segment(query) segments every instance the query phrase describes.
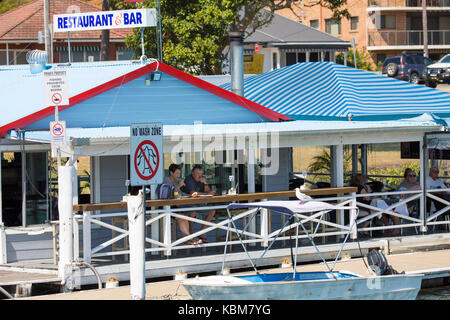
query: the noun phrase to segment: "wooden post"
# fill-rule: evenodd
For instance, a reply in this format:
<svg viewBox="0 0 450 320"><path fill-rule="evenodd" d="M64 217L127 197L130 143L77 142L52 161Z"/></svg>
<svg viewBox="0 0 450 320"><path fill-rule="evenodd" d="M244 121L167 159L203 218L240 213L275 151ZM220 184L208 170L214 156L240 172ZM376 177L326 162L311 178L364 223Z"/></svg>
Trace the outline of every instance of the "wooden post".
<svg viewBox="0 0 450 320"><path fill-rule="evenodd" d="M164 217L164 234L163 232L164 245L170 247L171 243L171 225L170 206L164 206L164 210L166 211L166 215ZM168 256L172 255L171 254L171 249L169 249L165 251L165 255Z"/></svg>
<svg viewBox="0 0 450 320"><path fill-rule="evenodd" d="M420 144L420 173L419 177L420 181L420 185L423 191L423 193L420 199L420 204L419 208L420 212L420 218L422 221L421 232L427 232L427 226L426 222L427 218L426 214L426 195L427 191L426 184L426 178L428 171L428 149L424 146L424 142L422 139L419 144Z"/></svg>
<svg viewBox="0 0 450 320"><path fill-rule="evenodd" d="M357 237L357 229L356 220L357 218L356 213L356 209L351 209L350 212L350 217L349 226L352 226L353 223L353 227L351 230L350 238L352 239L356 239ZM353 193L351 194L352 198L351 205L352 207L356 207L356 193Z"/></svg>
<svg viewBox="0 0 450 320"><path fill-rule="evenodd" d="M352 144L352 175L354 175L358 173L358 145L356 144Z"/></svg>
<svg viewBox="0 0 450 320"><path fill-rule="evenodd" d="M263 247L267 247L268 245L268 209L264 209L261 209L261 217L260 221L261 225L261 236L263 239ZM261 201L265 201L267 199L265 199Z"/></svg>
<svg viewBox="0 0 450 320"><path fill-rule="evenodd" d="M154 240L159 241L160 233L160 221L155 221L151 226L151 238ZM151 200L156 199L156 189L157 185L151 185ZM158 213L151 213L151 218L156 218L158 215ZM158 251L153 251L155 252L151 252L152 255L159 255ZM156 243L151 245L152 249L157 247ZM151 209L155 209L153 206ZM145 212L145 207L144 210Z"/></svg>
<svg viewBox="0 0 450 320"><path fill-rule="evenodd" d="M247 167L248 179L248 193L255 193L255 149L251 147L249 147L248 152L248 163ZM251 220L249 227L249 232L254 233L256 232L256 218ZM252 242L248 244L251 246L256 246L256 243Z"/></svg>
<svg viewBox="0 0 450 320"><path fill-rule="evenodd" d="M131 299L136 300L144 300L146 295L145 280L145 199L144 190L139 190L138 196L128 196L127 200L129 233L130 251L130 289Z"/></svg>
<svg viewBox="0 0 450 320"><path fill-rule="evenodd" d="M73 215L72 180L74 167L72 167L69 161L67 165L58 167L58 185L59 193L58 191L59 200L58 204L59 216L59 253L58 274L61 279L67 279L66 274L70 272L67 268L73 261L73 221L72 219Z"/></svg>
<svg viewBox="0 0 450 320"><path fill-rule="evenodd" d="M0 222L0 264L5 264L7 263L7 259L6 240L6 234L4 226L2 222Z"/></svg>
<svg viewBox="0 0 450 320"><path fill-rule="evenodd" d="M90 211L87 211L83 212L83 261L87 263L91 263L91 247L92 249L91 242L91 213Z"/></svg>

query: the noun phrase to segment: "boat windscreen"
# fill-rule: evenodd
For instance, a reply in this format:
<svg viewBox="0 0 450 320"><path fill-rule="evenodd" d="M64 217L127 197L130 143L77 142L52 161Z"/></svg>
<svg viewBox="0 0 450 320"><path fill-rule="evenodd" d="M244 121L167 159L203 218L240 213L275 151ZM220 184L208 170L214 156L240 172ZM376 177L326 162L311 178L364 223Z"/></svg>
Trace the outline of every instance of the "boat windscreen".
<svg viewBox="0 0 450 320"><path fill-rule="evenodd" d="M356 209L356 207L351 207L345 206L345 207L333 205L325 202L319 201L308 201L293 200L289 201L266 201L246 203L234 203L227 206L229 210L235 209L250 208L264 208L283 213L289 214L300 213L304 213L324 211L340 209Z"/></svg>

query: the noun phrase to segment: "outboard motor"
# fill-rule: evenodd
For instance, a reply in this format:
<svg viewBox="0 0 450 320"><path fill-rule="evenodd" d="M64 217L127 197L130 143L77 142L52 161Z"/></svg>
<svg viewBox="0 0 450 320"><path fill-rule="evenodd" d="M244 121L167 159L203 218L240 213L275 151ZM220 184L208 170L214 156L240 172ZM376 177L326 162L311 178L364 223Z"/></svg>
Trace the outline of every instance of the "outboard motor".
<svg viewBox="0 0 450 320"><path fill-rule="evenodd" d="M379 250L373 249L371 249L368 254L367 257L368 262L371 269L377 276L399 274L401 273L398 272L389 265L387 260L383 253L382 254ZM401 274L405 274L404 270Z"/></svg>

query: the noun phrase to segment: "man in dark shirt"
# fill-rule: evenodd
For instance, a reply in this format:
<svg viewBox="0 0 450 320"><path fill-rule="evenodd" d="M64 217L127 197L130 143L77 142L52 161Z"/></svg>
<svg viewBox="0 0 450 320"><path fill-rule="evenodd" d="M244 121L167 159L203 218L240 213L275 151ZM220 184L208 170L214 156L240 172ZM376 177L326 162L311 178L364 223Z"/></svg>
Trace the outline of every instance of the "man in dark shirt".
<svg viewBox="0 0 450 320"><path fill-rule="evenodd" d="M215 191L211 190L208 185L205 178L203 176L203 171L201 165L195 165L192 170L192 174L184 179L185 185L181 189L184 193L189 194L193 197L197 197L200 195L215 195ZM209 210L203 210L198 212L201 214L206 213L205 221L210 222L215 214L215 210L207 211ZM199 237L204 243L208 242L206 237L207 236L203 235ZM197 204L193 207L198 207L203 205L197 205ZM207 226L203 224L202 229L203 229Z"/></svg>

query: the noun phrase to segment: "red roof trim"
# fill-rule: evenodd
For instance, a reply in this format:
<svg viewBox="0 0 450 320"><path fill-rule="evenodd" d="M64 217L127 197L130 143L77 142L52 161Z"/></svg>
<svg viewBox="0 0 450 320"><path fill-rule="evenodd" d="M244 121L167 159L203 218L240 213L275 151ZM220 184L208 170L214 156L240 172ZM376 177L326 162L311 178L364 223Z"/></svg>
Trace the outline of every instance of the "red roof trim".
<svg viewBox="0 0 450 320"><path fill-rule="evenodd" d="M65 110L75 105L98 95L102 93L126 83L143 76L155 70L156 63L154 63L143 67L100 85L77 95L69 99L69 105L59 107L59 111ZM10 130L23 128L30 124L38 121L50 116L54 113L54 106L48 107L19 119L0 128L0 137L5 136Z"/></svg>
<svg viewBox="0 0 450 320"><path fill-rule="evenodd" d="M160 62L154 62L117 78L81 93L69 99L69 105L59 107L59 111L65 110L75 105L98 95L107 91L150 73L157 69L178 79L191 84L199 88L222 98L263 116L268 119L273 121L288 120L292 119L238 95L224 89L211 84L203 80L190 75ZM48 107L19 119L4 126L0 127L0 137L5 136L10 130L23 128L30 124L46 118L54 113L54 106Z"/></svg>

